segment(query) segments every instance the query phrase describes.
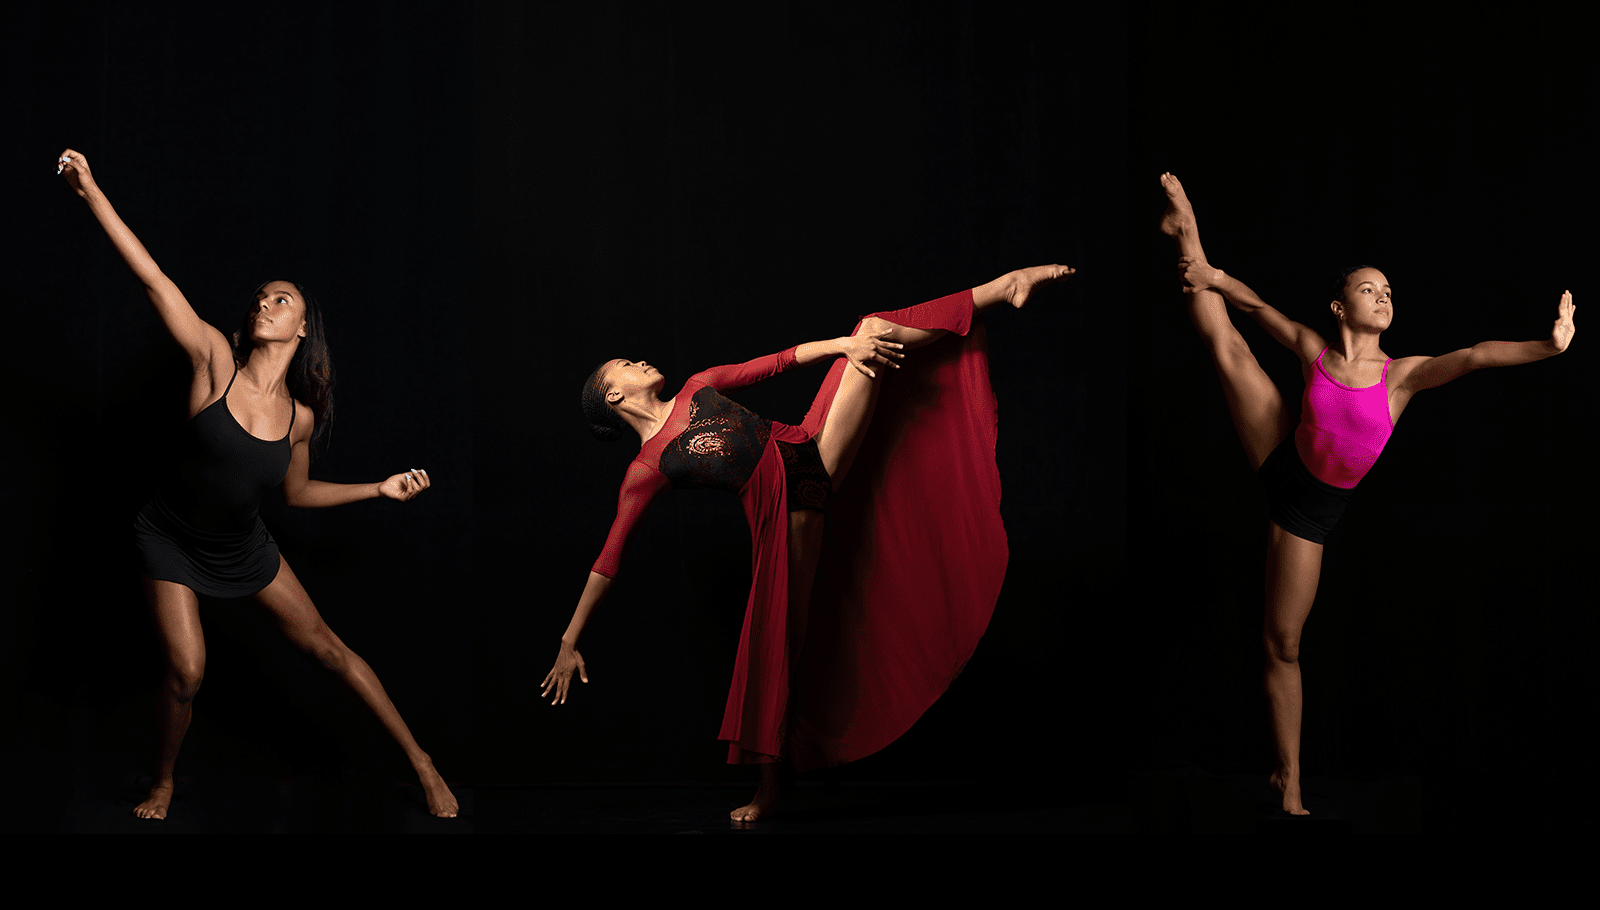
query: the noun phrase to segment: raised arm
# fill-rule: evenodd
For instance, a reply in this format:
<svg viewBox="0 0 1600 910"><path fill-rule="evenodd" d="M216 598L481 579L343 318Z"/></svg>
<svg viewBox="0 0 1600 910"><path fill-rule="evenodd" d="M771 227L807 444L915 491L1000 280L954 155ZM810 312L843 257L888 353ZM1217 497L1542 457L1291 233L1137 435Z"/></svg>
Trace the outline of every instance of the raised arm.
<svg viewBox="0 0 1600 910"><path fill-rule="evenodd" d="M129 268L144 286L148 296L171 336L189 356L197 371L211 364L231 363L231 349L222 333L199 318L178 288L160 269L142 244L122 220L95 182L86 159L80 152L67 148L58 158L58 171L77 194L87 202L91 211Z"/></svg>
<svg viewBox="0 0 1600 910"><path fill-rule="evenodd" d="M309 442L312 435L314 419L311 408L296 401L296 429L291 451L291 460L282 485L285 503L292 508L325 508L368 499L383 497L403 502L408 501L431 486L431 481L425 469L413 469L378 482L359 484L344 484L310 480L309 475Z"/></svg>
<svg viewBox="0 0 1600 910"><path fill-rule="evenodd" d="M1519 342L1487 341L1437 357L1426 356L1402 358L1395 361L1394 374L1396 387L1408 396L1424 389L1436 388L1475 370L1523 364L1552 357L1566 350L1575 333L1574 317L1575 309L1570 291L1565 291L1558 305L1558 316L1548 340Z"/></svg>
<svg viewBox="0 0 1600 910"><path fill-rule="evenodd" d="M1192 293L1209 288L1223 295L1230 305L1250 316L1278 342L1300 356L1303 364L1312 363L1327 344L1321 335L1309 327L1294 321L1266 303L1252 290L1242 282L1201 259L1184 258L1179 261L1185 283L1185 293Z"/></svg>

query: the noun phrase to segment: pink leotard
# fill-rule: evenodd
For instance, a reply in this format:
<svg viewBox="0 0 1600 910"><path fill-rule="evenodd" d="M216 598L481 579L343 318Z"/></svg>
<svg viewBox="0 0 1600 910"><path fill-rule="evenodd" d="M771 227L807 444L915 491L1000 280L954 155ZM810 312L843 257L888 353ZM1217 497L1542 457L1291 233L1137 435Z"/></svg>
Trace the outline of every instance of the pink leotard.
<svg viewBox="0 0 1600 910"><path fill-rule="evenodd" d="M1296 431L1296 448L1303 462L1313 475L1325 483L1345 489L1354 488L1375 463L1392 432L1386 382L1389 360L1385 361L1381 383L1364 388L1352 388L1335 381L1321 364L1327 348L1316 359L1303 396L1301 421Z"/></svg>

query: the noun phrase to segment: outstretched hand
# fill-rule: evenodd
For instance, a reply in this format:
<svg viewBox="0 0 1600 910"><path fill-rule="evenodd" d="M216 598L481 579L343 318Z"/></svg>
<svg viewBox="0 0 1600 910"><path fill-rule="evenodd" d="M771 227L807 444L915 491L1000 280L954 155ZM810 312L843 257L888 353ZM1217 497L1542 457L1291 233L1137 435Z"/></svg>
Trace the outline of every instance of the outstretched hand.
<svg viewBox="0 0 1600 910"><path fill-rule="evenodd" d="M554 698L549 702L553 705L565 703L572 675L575 669L583 683L588 683L585 665L580 653L573 647L563 641L555 665L542 682L541 698L548 696L554 691Z"/></svg>
<svg viewBox="0 0 1600 910"><path fill-rule="evenodd" d="M81 197L87 195L88 191L94 187L94 181L86 158L80 153L69 148L62 151L57 160L57 174L65 177L72 189Z"/></svg>
<svg viewBox="0 0 1600 910"><path fill-rule="evenodd" d="M840 339L841 352L847 357L853 367L870 378L875 378L877 374L867 365L874 362L899 367L898 360L903 360L905 355L901 352L902 344L884 340L893 332L892 328L876 332L864 333Z"/></svg>
<svg viewBox="0 0 1600 910"><path fill-rule="evenodd" d="M432 485L426 470L420 469L413 469L405 473L394 475L381 482L378 488L380 494L384 497L403 502L408 501Z"/></svg>
<svg viewBox="0 0 1600 910"><path fill-rule="evenodd" d="M1575 309L1570 290L1563 292L1558 309L1558 318L1554 323L1550 343L1558 353L1565 351L1570 343L1575 333L1574 317Z"/></svg>
<svg viewBox="0 0 1600 910"><path fill-rule="evenodd" d="M1192 258L1184 257L1179 259L1179 268L1185 285L1183 289L1185 293L1194 293L1214 287L1221 271L1214 268L1202 258Z"/></svg>

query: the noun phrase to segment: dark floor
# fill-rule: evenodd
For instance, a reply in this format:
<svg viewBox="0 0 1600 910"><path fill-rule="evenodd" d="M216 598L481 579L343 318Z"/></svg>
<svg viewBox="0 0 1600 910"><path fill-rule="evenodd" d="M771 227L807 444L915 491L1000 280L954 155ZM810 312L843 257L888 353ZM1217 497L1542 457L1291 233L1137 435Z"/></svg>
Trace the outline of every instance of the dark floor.
<svg viewBox="0 0 1600 910"><path fill-rule="evenodd" d="M852 833L936 834L959 833L1057 834L1066 832L1133 833L1131 813L1122 805L1067 805L1015 798L1016 794L999 787L973 784L876 784L811 785L803 781L788 788L778 814L751 826L730 822L729 811L748 802L752 789L695 785L669 786L558 786L485 789L481 799L492 808L478 826L481 831L514 834L560 830L572 834L595 833L704 834L712 833L826 835Z"/></svg>

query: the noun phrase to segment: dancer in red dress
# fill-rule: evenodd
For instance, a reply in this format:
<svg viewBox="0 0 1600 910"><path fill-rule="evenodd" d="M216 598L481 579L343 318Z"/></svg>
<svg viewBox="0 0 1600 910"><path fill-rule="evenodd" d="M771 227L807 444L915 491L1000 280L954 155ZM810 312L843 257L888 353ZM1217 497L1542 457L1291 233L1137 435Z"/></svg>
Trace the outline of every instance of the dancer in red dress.
<svg viewBox="0 0 1600 910"><path fill-rule="evenodd" d="M752 585L720 738L729 741L729 762L763 764L761 783L753 802L730 813L735 822L769 816L777 800L776 761L785 756L800 770L848 762L879 750L903 733L945 690L975 649L998 597L1008 558L995 460L996 411L979 311L1003 301L1020 308L1039 285L1064 279L1075 270L1055 264L1011 272L980 287L909 308L869 315L849 337L804 344L773 355L696 374L670 400L659 397L665 378L647 362L609 361L596 370L584 388L585 409L596 437L609 440L632 428L642 448L625 475L615 520L541 693L563 704L574 672L588 681L577 642L588 617L608 592L629 536L652 498L668 486L721 488L739 494L752 532ZM796 427L764 420L723 396L779 372L827 359L835 361L805 419ZM827 590L811 591L820 564L826 564ZM834 532L826 548L822 541L823 510ZM904 351L927 346L908 361ZM896 375L878 380L885 365Z"/></svg>

